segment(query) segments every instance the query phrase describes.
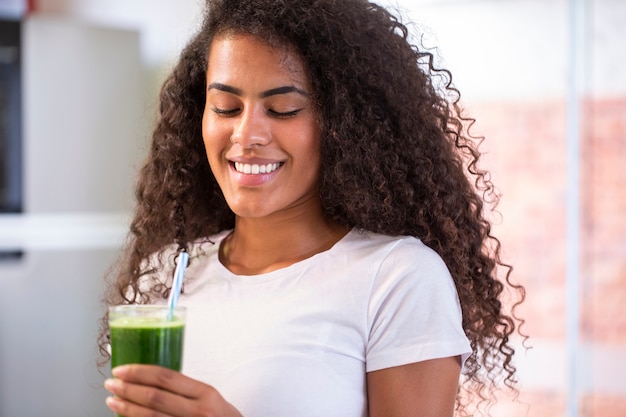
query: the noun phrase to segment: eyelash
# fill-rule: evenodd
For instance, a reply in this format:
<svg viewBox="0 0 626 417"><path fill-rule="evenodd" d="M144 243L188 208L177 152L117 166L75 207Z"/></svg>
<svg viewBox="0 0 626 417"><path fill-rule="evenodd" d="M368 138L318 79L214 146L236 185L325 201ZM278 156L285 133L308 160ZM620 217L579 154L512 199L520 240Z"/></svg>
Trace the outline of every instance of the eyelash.
<svg viewBox="0 0 626 417"><path fill-rule="evenodd" d="M215 107L213 107L212 110L215 113L221 116L233 116L240 110L238 109L226 110Z"/></svg>
<svg viewBox="0 0 626 417"><path fill-rule="evenodd" d="M272 116L281 119L289 118L297 115L301 110L301 109L285 112L277 112L270 109L266 111ZM229 110L221 109L213 106L212 111L220 116L229 117L235 116L241 109L235 109Z"/></svg>
<svg viewBox="0 0 626 417"><path fill-rule="evenodd" d="M268 112L269 113L275 117L280 118L287 118L292 117L298 114L301 110L301 109L285 112L277 112L273 110L269 109Z"/></svg>

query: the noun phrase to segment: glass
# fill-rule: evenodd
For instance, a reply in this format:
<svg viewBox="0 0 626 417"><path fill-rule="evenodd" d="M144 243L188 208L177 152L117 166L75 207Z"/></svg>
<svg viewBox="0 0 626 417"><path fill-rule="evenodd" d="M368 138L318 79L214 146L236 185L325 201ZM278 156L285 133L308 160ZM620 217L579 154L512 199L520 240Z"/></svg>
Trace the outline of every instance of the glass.
<svg viewBox="0 0 626 417"><path fill-rule="evenodd" d="M181 371L182 361L182 356L186 311L186 307L176 307L172 315L168 306L142 305L119 305L109 307L109 321L111 349L111 364L112 368L122 364L135 363L160 365L177 371Z"/></svg>

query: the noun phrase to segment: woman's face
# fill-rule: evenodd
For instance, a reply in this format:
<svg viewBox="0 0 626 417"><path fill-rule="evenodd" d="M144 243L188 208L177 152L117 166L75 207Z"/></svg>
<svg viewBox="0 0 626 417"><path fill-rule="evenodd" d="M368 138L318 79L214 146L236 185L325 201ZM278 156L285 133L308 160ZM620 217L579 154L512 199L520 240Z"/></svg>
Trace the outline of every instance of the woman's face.
<svg viewBox="0 0 626 417"><path fill-rule="evenodd" d="M207 98L203 118L203 138L210 167L231 209L240 217L262 217L298 208L307 210L310 205L319 205L318 189L320 158L320 130L317 116L311 97L311 89L302 61L295 53L270 47L250 35L221 36L214 39L209 50L207 74Z"/></svg>

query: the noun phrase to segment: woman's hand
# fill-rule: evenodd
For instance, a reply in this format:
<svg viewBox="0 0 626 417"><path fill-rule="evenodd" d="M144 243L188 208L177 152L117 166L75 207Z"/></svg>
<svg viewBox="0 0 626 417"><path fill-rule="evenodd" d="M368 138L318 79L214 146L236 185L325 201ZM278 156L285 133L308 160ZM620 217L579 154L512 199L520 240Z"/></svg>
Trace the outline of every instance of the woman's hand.
<svg viewBox="0 0 626 417"><path fill-rule="evenodd" d="M115 396L106 399L107 406L116 413L125 417L169 416L174 417L242 417L240 413L217 392L213 387L187 377L178 372L160 366L132 364L117 367L112 370L113 378L105 380L105 388Z"/></svg>

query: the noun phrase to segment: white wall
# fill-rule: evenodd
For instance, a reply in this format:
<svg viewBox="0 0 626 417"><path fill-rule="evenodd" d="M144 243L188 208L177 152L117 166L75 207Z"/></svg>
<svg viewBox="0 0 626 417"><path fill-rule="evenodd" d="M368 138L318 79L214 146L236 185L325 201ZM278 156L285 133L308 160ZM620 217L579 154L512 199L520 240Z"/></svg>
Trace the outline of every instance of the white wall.
<svg viewBox="0 0 626 417"><path fill-rule="evenodd" d="M398 8L425 33L427 46L439 48L445 66L452 70L455 83L471 101L496 99L505 95L509 98L515 96L525 99L546 95L561 96L565 94L568 74L567 59L569 44L569 11L571 0L380 0L381 4ZM67 15L90 21L136 29L141 33L141 54L145 65L157 71L154 88L158 88L158 82L200 22L203 0L40 0L36 3L41 12ZM617 91L626 91L626 73L619 70L626 57L626 48L621 47L626 35L626 2L619 0L581 0L584 11L582 28L589 37L582 46L587 71L584 87L602 95L613 95Z"/></svg>
<svg viewBox="0 0 626 417"><path fill-rule="evenodd" d="M96 369L98 321L104 311L100 302L105 272L114 260L123 241L127 215L132 205L132 189L139 156L138 148L145 136L146 128L142 97L144 89L139 49L139 34L134 31L98 27L61 16L31 16L23 24L23 131L25 206L24 215L0 215L0 249L24 250L23 258L0 261L0 416L28 417L37 416L110 416L104 404L106 393L102 386L104 378Z"/></svg>
<svg viewBox="0 0 626 417"><path fill-rule="evenodd" d="M173 61L200 22L203 0L37 0L37 13L62 15L89 22L108 26L125 28L138 31L141 35L141 56L146 66L151 67L160 66Z"/></svg>

